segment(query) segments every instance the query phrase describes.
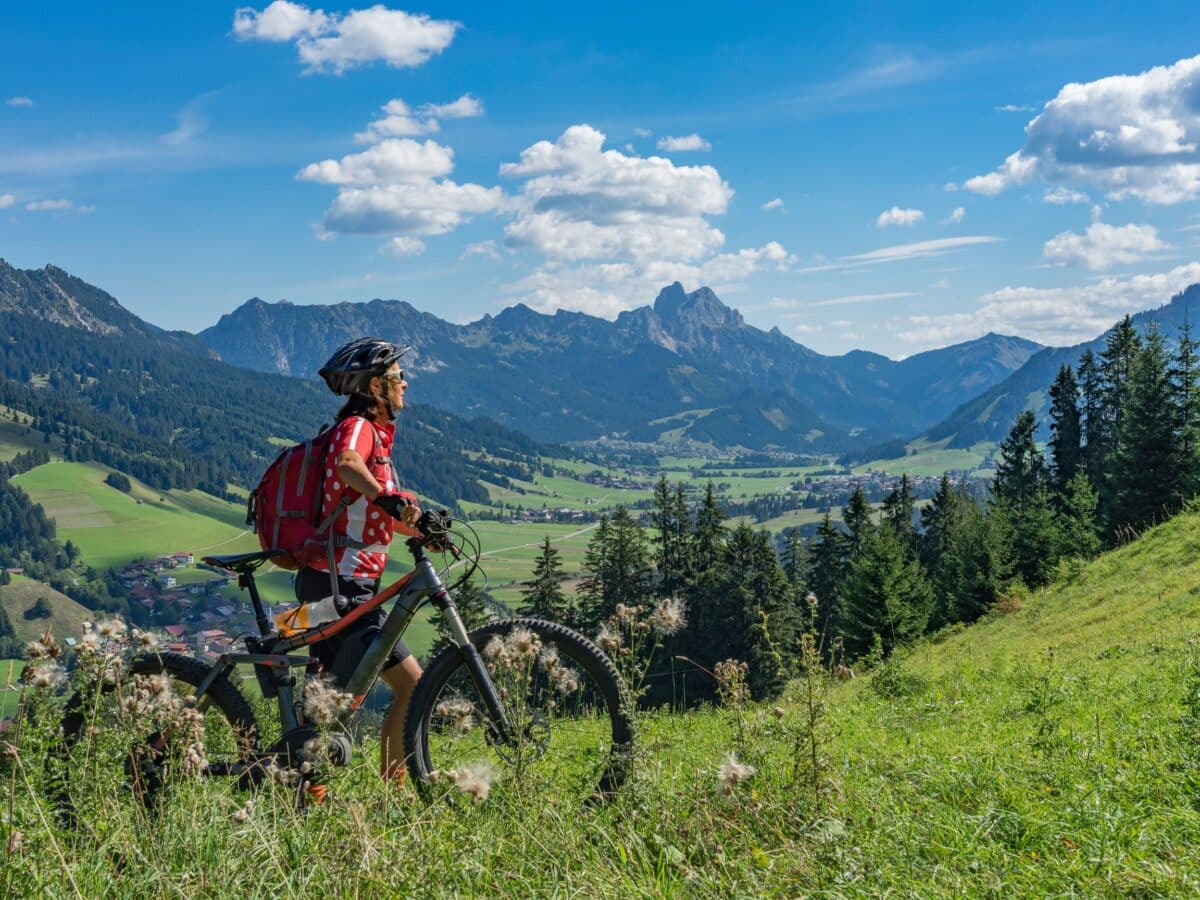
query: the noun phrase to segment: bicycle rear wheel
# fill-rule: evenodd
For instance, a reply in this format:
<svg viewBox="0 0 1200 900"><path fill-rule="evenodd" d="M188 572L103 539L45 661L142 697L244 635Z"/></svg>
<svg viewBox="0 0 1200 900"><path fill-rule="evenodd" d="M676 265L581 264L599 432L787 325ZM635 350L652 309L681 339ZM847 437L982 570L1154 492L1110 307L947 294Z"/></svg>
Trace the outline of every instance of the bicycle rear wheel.
<svg viewBox="0 0 1200 900"><path fill-rule="evenodd" d="M519 790L543 790L559 805L610 798L627 778L633 741L632 726L624 708L619 676L609 659L590 641L565 626L533 619L515 619L490 624L470 633L471 642L482 654L516 737L511 743L501 743L458 648L449 646L436 656L417 685L406 718L405 741L410 775L423 797L454 796L461 791L482 800L494 780Z"/></svg>
<svg viewBox="0 0 1200 900"><path fill-rule="evenodd" d="M216 679L197 706L191 698L212 668L201 660L173 653L148 653L132 659L126 677L112 679L94 690L73 694L64 709L56 799L61 822L72 827L85 816L102 815L113 796L130 796L137 802L148 806L170 780L190 768L196 775L225 770L254 761L259 753L259 729L249 702L224 675Z"/></svg>

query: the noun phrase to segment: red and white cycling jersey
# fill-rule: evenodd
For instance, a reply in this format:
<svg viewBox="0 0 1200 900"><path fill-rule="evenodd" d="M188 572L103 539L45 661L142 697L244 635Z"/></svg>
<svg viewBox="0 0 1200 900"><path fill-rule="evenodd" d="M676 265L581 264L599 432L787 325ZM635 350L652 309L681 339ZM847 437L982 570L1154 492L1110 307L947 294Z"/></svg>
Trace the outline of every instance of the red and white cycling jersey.
<svg viewBox="0 0 1200 900"><path fill-rule="evenodd" d="M390 515L358 492L343 483L334 464L342 452L352 449L359 454L385 492L396 491L395 472L390 460L395 427L392 423L376 424L362 417L348 417L337 424L328 451L320 516L324 521L344 495L353 501L333 523L332 532L335 537L345 537L365 547L343 546L334 548L337 574L345 578L358 579L375 579L381 577L393 536L393 521ZM310 564L312 568L326 573L329 568L327 557L322 556Z"/></svg>

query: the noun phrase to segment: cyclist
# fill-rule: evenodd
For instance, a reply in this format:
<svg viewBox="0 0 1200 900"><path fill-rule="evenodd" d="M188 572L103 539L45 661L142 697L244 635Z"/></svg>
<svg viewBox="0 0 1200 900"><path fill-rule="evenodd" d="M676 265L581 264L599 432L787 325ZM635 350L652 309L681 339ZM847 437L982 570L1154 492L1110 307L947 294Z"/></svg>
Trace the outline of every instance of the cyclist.
<svg viewBox="0 0 1200 900"><path fill-rule="evenodd" d="M377 592L393 536L393 518L411 527L421 514L415 495L399 490L391 460L395 417L403 406L407 383L398 361L409 349L378 338L362 338L341 346L318 372L332 392L349 397L337 414L327 459L320 516L322 521L342 503L344 507L333 523L335 573L330 573L330 559L323 557L296 573L295 592L300 602L314 602L330 596L336 580L338 610L342 615ZM380 675L395 694L381 731L381 776L403 782L405 775L403 739L404 716L410 697L423 670L402 640L392 651ZM380 608L365 617L345 635L337 635L312 646L325 671L343 685L387 616Z"/></svg>

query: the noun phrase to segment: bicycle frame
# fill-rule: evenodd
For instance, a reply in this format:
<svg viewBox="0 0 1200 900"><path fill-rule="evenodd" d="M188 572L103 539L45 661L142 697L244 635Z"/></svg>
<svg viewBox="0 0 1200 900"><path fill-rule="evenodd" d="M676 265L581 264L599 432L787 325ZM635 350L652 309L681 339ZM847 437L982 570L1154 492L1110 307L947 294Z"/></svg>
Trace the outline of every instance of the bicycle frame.
<svg viewBox="0 0 1200 900"><path fill-rule="evenodd" d="M291 636L276 638L264 644L261 653L230 653L221 655L203 683L197 687L195 695L198 702L217 678L241 663L278 670L311 665L313 658L286 655L291 652L342 633L363 617L395 597L395 605L348 680L345 689L353 698L350 708L339 720L339 726L347 727L381 673L388 655L402 637L420 608L427 600L436 606L449 624L451 641L463 656L469 672L486 705L498 741L511 743L511 728L507 716L480 654L471 642L451 596L433 564L425 554L419 538L406 542L415 562L414 569L339 619ZM283 737L302 727L296 712L292 689L296 680L290 673L272 675L272 684L276 694ZM271 629L251 574L247 571L238 582L249 590L262 637L270 638Z"/></svg>

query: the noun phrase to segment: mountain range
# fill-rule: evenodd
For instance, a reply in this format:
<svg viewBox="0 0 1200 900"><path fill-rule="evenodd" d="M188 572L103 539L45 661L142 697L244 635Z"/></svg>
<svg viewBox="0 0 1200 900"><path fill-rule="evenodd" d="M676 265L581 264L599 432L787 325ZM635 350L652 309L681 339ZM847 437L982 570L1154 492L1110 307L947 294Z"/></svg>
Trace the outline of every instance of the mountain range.
<svg viewBox="0 0 1200 900"><path fill-rule="evenodd" d="M459 415L486 415L536 438L556 442L594 440L605 436L647 441L684 437L724 447L792 450L840 450L913 434L936 424L957 407L1006 378L1042 347L1031 341L996 334L896 361L864 350L828 357L791 340L777 328L765 331L750 325L707 287L688 293L677 282L662 289L652 305L621 313L614 322L565 309L548 316L519 304L465 325L452 324L399 300L315 306L251 299L198 336L226 361L261 371L311 377L337 346L355 337L373 333L414 346L408 365L412 396Z"/></svg>

